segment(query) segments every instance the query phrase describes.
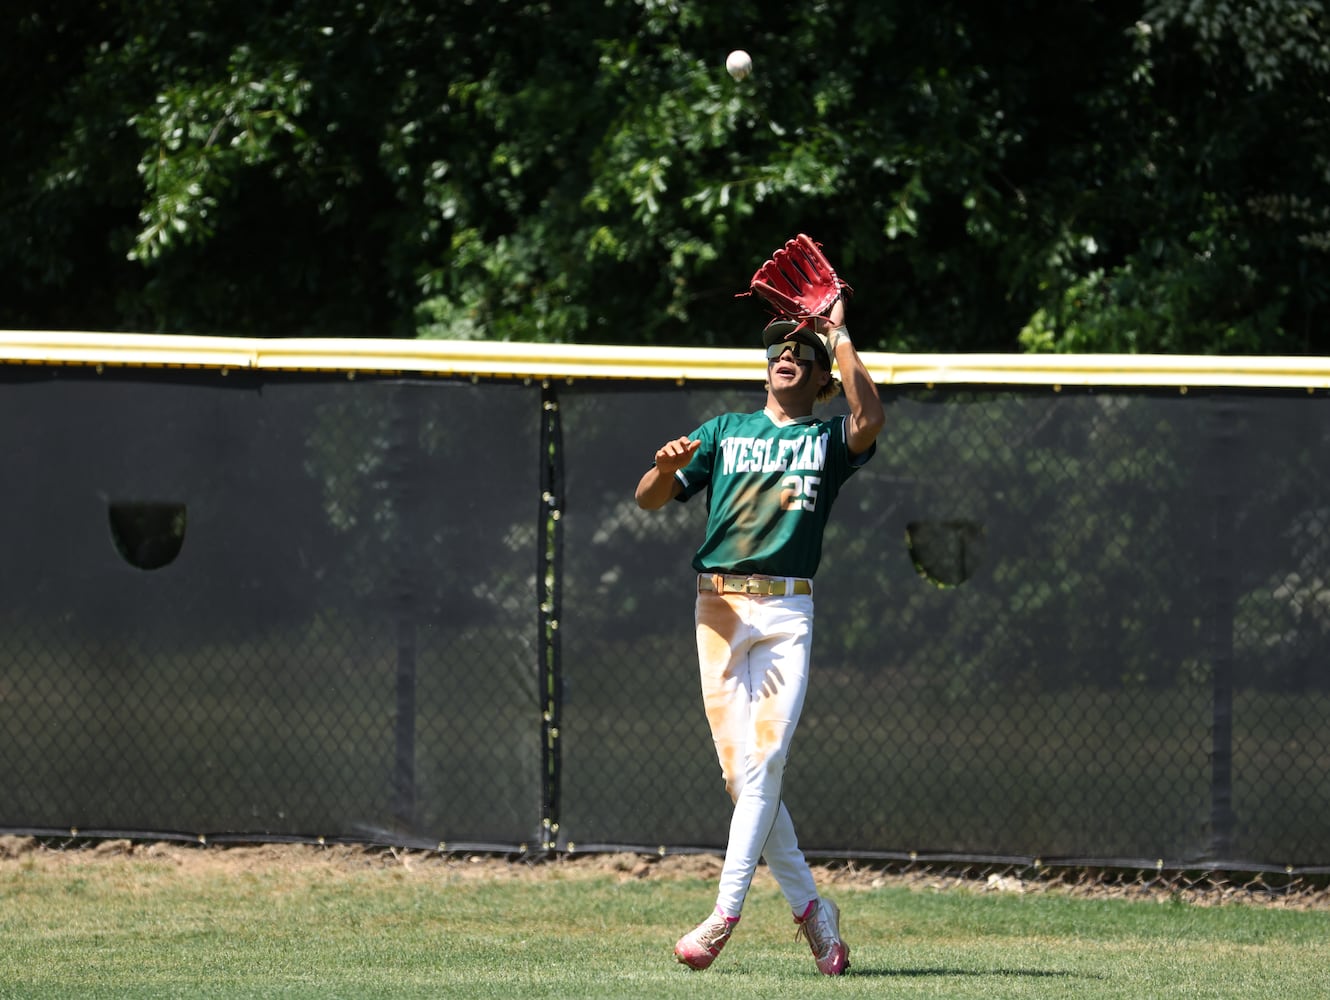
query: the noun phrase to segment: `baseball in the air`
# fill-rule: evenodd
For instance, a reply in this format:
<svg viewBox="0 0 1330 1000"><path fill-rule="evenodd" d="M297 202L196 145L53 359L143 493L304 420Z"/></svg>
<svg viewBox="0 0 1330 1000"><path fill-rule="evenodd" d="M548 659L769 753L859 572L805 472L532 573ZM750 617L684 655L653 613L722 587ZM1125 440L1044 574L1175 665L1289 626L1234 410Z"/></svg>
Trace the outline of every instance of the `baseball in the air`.
<svg viewBox="0 0 1330 1000"><path fill-rule="evenodd" d="M735 80L742 80L752 72L752 59L745 50L733 50L726 59L726 69Z"/></svg>

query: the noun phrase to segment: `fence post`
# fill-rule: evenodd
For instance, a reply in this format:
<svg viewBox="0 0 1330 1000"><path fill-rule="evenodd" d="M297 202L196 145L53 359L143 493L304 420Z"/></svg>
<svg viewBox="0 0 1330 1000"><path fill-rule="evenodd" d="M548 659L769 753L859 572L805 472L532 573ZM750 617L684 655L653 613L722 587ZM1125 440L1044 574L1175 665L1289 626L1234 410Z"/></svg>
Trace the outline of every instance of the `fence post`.
<svg viewBox="0 0 1330 1000"><path fill-rule="evenodd" d="M1231 854L1236 817L1233 807L1233 728L1235 549L1236 518L1234 509L1232 459L1236 435L1231 403L1220 398L1212 408L1213 423L1205 478L1210 481L1213 499L1211 545L1215 570L1210 605L1207 642L1212 668L1212 686L1210 860L1224 860Z"/></svg>
<svg viewBox="0 0 1330 1000"><path fill-rule="evenodd" d="M542 820L542 848L551 852L557 843L560 809L561 771L559 731L562 699L562 683L559 628L562 586L562 531L560 523L564 484L560 410L558 397L548 380L542 384L541 407L541 460L540 549L538 591L541 596L539 618L542 682L544 696L542 789L544 813Z"/></svg>
<svg viewBox="0 0 1330 1000"><path fill-rule="evenodd" d="M423 460L419 395L408 384L395 390L393 438L389 455L399 509L396 530L395 603L397 626L397 656L395 680L394 815L404 830L412 830L415 824L417 783L416 774L417 615L421 606L419 589L423 581L417 550Z"/></svg>

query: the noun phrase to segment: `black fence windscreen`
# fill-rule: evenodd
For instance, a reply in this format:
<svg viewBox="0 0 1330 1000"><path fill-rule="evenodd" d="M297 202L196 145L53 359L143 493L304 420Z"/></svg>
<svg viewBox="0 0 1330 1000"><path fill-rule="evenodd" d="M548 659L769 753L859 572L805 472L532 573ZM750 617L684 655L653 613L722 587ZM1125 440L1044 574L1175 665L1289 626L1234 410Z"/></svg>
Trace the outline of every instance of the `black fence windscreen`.
<svg viewBox="0 0 1330 1000"><path fill-rule="evenodd" d="M0 582L0 830L252 838L322 838L495 850L720 849L730 812L697 692L690 559L703 525L704 498L643 513L631 496L656 447L722 410L761 407L755 386L579 381L554 385L397 378L320 379L307 376L11 367L0 382L0 433L9 471L0 499L6 568ZM786 775L785 797L810 855L936 856L1208 867L1330 867L1330 471L1326 398L1301 392L952 387L882 387L889 419L876 456L841 492L819 575L811 689Z"/></svg>
<svg viewBox="0 0 1330 1000"><path fill-rule="evenodd" d="M543 696L535 669L539 390L502 385L220 378L173 381L160 375L135 378L15 377L0 385L0 433L9 472L1 495L6 564L0 591L0 801L4 827L350 837L432 844L454 840L508 845L540 836Z"/></svg>

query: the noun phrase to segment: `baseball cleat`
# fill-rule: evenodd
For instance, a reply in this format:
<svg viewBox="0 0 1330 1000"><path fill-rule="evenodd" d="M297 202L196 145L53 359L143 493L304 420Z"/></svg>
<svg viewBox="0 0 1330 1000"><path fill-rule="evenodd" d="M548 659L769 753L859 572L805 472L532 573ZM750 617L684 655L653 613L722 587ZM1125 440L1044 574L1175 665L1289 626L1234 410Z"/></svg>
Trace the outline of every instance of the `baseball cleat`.
<svg viewBox="0 0 1330 1000"><path fill-rule="evenodd" d="M729 939L735 925L740 918L728 918L718 909L692 931L682 937L675 945L674 954L678 961L696 970L706 969L714 960Z"/></svg>
<svg viewBox="0 0 1330 1000"><path fill-rule="evenodd" d="M833 901L818 898L812 901L801 916L795 916L797 927L796 938L803 937L808 943L819 970L824 975L833 976L842 975L849 967L849 949L840 937L838 908Z"/></svg>

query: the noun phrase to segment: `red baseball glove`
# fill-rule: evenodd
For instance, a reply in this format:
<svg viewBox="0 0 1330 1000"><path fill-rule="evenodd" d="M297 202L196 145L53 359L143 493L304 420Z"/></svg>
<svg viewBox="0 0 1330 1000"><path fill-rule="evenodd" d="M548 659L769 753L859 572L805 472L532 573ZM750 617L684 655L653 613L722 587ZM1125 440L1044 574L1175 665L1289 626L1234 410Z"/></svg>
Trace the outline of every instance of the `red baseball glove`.
<svg viewBox="0 0 1330 1000"><path fill-rule="evenodd" d="M799 320L825 316L840 295L853 293L851 287L840 278L818 244L805 234L798 234L761 265L751 279L749 291L739 295L758 294L782 317Z"/></svg>

